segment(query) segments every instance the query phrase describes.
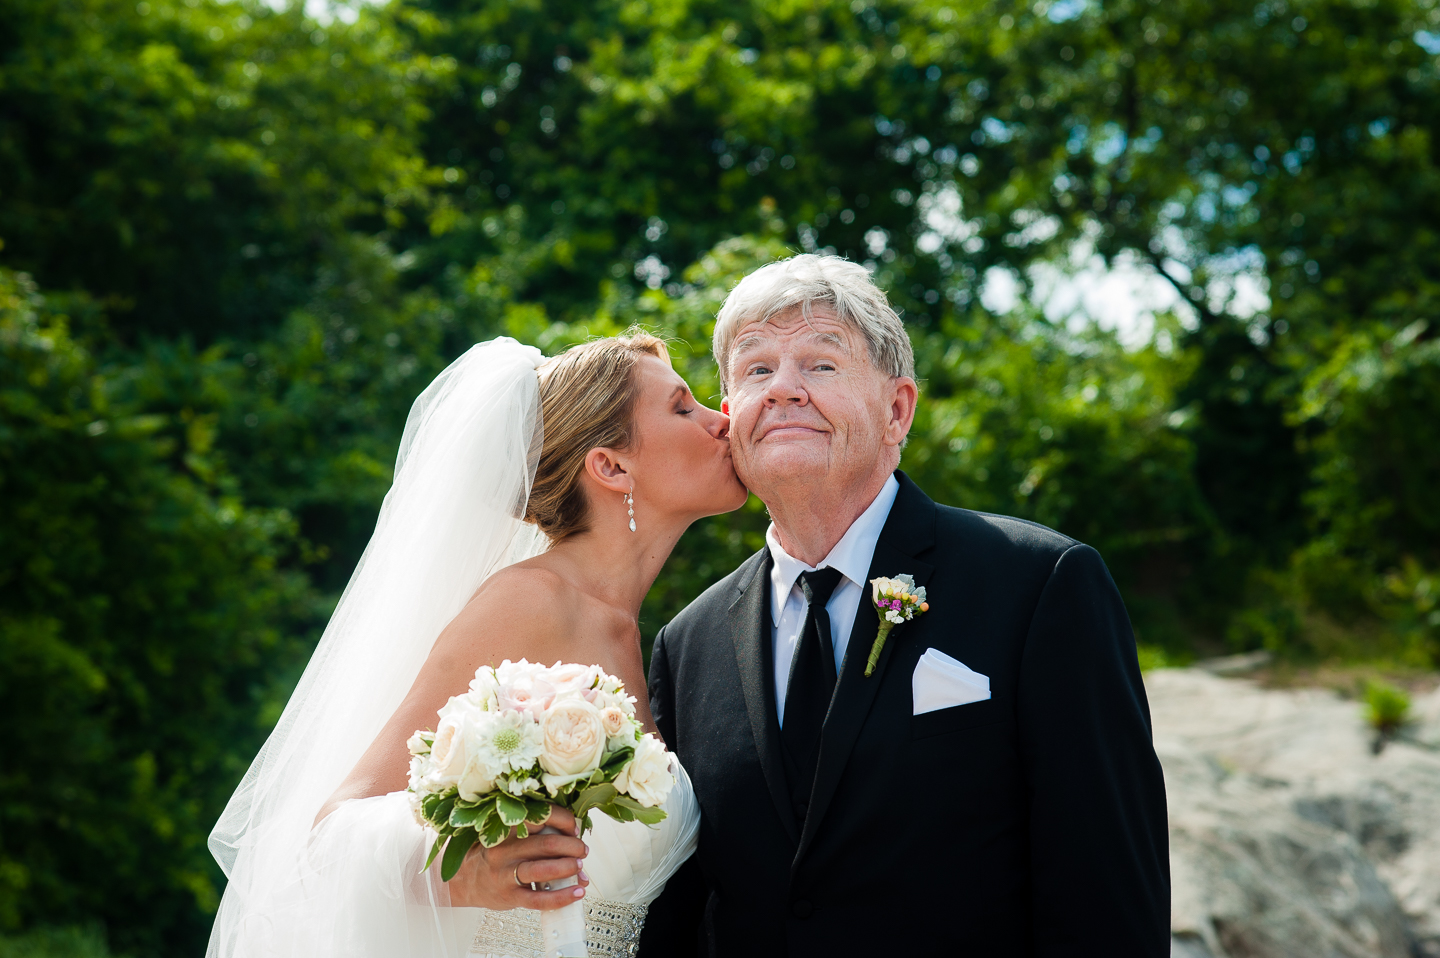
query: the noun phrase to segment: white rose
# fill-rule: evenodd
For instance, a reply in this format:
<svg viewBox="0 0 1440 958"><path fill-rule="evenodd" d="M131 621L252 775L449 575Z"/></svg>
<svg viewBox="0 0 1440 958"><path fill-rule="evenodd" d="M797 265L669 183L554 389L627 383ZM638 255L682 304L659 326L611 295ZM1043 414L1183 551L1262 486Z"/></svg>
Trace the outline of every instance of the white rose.
<svg viewBox="0 0 1440 958"><path fill-rule="evenodd" d="M883 577L879 577L871 581L872 587L872 598L874 602L879 603L881 599L890 595L893 583L891 579Z"/></svg>
<svg viewBox="0 0 1440 958"><path fill-rule="evenodd" d="M495 789L495 772L479 754L471 757L457 783L460 798L468 802L475 802L483 795Z"/></svg>
<svg viewBox="0 0 1440 958"><path fill-rule="evenodd" d="M583 692L594 687L598 671L597 667L574 664L557 663L543 673L543 677L558 694L569 691Z"/></svg>
<svg viewBox="0 0 1440 958"><path fill-rule="evenodd" d="M443 787L455 784L465 769L469 758L466 737L466 723L464 714L452 711L440 720L429 756L433 764L433 779Z"/></svg>
<svg viewBox="0 0 1440 958"><path fill-rule="evenodd" d="M407 748L412 756L417 756L427 754L430 750L430 744L423 736L422 732L416 731L407 741Z"/></svg>
<svg viewBox="0 0 1440 958"><path fill-rule="evenodd" d="M572 696L555 701L545 718L543 728L543 750L540 760L542 766L551 776L564 777L572 781L590 774L599 766L605 752L606 736L599 711L582 697Z"/></svg>
<svg viewBox="0 0 1440 958"><path fill-rule="evenodd" d="M496 701L499 709L524 712L539 722L554 699L556 689L546 676L547 670L542 666L531 664L522 659L519 663L504 662L497 671L498 685L496 692Z"/></svg>
<svg viewBox="0 0 1440 958"><path fill-rule="evenodd" d="M500 686L512 685L517 681L530 681L546 671L545 667L537 663L530 663L523 658L516 663L505 659L495 671L497 682Z"/></svg>
<svg viewBox="0 0 1440 958"><path fill-rule="evenodd" d="M493 669L488 667L480 667L469 685L471 695L481 707L487 710L494 709L496 702L496 694L500 684Z"/></svg>
<svg viewBox="0 0 1440 958"><path fill-rule="evenodd" d="M675 783L675 777L670 770L670 755L663 745L651 734L645 734L639 742L633 759L621 772L614 783L617 789L647 807L659 805L665 800Z"/></svg>

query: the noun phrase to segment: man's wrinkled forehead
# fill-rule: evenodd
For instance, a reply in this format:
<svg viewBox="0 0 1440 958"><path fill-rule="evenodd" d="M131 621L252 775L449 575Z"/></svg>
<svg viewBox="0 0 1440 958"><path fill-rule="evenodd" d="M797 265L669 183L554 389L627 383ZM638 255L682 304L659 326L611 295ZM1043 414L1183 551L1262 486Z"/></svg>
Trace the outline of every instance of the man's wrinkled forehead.
<svg viewBox="0 0 1440 958"><path fill-rule="evenodd" d="M851 351L846 328L835 318L819 313L805 317L798 308L765 320L758 319L746 323L737 332L731 348L731 355L737 357L778 344L783 338L838 349L848 355Z"/></svg>

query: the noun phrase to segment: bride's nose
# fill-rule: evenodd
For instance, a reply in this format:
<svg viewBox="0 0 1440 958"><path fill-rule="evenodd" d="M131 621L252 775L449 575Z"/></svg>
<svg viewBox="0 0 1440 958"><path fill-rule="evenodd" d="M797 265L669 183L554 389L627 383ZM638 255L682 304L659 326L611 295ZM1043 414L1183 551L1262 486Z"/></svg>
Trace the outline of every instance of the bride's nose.
<svg viewBox="0 0 1440 958"><path fill-rule="evenodd" d="M724 413L706 408L709 415L705 426L709 435L718 440L728 439L730 428L730 417Z"/></svg>

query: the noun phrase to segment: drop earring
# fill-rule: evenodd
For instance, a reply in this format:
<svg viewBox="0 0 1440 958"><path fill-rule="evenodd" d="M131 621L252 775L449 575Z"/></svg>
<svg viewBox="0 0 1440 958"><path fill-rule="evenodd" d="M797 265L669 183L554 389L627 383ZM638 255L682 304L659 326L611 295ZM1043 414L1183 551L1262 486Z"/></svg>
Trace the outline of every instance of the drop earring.
<svg viewBox="0 0 1440 958"><path fill-rule="evenodd" d="M632 533L636 531L636 526L633 507L634 503L633 492L624 496L624 500L627 506L629 517L629 528Z"/></svg>

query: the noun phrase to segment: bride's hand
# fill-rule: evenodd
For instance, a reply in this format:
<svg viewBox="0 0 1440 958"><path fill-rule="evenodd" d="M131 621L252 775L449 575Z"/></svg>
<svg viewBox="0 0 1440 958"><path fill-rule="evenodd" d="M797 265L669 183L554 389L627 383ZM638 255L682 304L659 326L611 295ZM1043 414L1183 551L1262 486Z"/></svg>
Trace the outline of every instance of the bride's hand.
<svg viewBox="0 0 1440 958"><path fill-rule="evenodd" d="M568 810L556 807L546 824L561 833L533 834L522 840L513 836L488 850L477 844L471 849L457 874L448 884L452 906L507 910L519 907L543 911L557 909L583 898L588 879L581 866L588 849L579 837L576 821ZM578 875L578 885L553 891L531 890L531 883L539 884Z"/></svg>

